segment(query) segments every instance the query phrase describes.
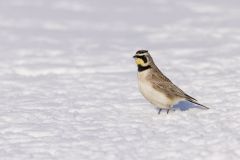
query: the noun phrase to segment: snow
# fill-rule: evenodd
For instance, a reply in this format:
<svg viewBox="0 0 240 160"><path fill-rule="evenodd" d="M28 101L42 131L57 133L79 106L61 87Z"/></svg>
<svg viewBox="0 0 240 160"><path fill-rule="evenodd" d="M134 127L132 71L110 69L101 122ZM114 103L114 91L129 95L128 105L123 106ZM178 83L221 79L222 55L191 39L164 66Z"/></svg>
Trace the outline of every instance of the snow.
<svg viewBox="0 0 240 160"><path fill-rule="evenodd" d="M147 159L196 160L236 160L240 158L240 110L239 106L240 86L240 22L239 1L233 0L194 1L190 0L151 0L147 1L125 0L119 1L105 0L101 1L65 0L13 0L9 1L0 1L0 86L1 90L0 105L0 160L77 160L84 159L93 160L97 159L114 160L143 160ZM211 110L203 110L187 103L181 103L168 115L164 112L160 115L143 97L138 91L136 74L137 70L132 57L138 49L148 49L160 69L177 85L205 105L209 106Z"/></svg>

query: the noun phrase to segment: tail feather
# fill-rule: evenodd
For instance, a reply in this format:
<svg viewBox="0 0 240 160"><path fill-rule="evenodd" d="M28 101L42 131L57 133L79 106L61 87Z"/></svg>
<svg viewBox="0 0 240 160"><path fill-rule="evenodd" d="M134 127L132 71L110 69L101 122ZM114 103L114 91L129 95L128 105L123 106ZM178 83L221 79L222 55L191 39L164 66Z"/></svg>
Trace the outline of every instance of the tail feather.
<svg viewBox="0 0 240 160"><path fill-rule="evenodd" d="M189 100L198 101L196 99L192 97L187 94L185 94L185 97Z"/></svg>
<svg viewBox="0 0 240 160"><path fill-rule="evenodd" d="M205 108L205 109L209 109L209 107L207 107L199 103L198 102L191 99L188 99L189 102L196 104Z"/></svg>

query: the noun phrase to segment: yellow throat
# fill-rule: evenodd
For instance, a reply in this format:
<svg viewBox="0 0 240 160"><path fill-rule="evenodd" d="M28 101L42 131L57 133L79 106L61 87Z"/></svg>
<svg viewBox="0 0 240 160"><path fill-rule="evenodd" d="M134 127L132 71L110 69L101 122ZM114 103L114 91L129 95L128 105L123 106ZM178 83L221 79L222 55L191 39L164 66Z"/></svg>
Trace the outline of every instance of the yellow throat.
<svg viewBox="0 0 240 160"><path fill-rule="evenodd" d="M144 65L144 61L142 59L138 58L137 57L135 61L137 65Z"/></svg>

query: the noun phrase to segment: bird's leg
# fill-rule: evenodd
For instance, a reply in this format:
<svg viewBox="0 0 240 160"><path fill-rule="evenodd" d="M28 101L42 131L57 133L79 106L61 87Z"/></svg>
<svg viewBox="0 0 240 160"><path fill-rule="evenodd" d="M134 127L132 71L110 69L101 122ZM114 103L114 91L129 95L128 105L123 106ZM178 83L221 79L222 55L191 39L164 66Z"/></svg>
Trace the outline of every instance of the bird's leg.
<svg viewBox="0 0 240 160"><path fill-rule="evenodd" d="M158 113L159 115L162 109L160 108Z"/></svg>
<svg viewBox="0 0 240 160"><path fill-rule="evenodd" d="M171 108L172 110L172 105L169 105L166 107L170 109L167 109L167 115L169 112Z"/></svg>
<svg viewBox="0 0 240 160"><path fill-rule="evenodd" d="M169 113L170 109L167 109L167 115Z"/></svg>

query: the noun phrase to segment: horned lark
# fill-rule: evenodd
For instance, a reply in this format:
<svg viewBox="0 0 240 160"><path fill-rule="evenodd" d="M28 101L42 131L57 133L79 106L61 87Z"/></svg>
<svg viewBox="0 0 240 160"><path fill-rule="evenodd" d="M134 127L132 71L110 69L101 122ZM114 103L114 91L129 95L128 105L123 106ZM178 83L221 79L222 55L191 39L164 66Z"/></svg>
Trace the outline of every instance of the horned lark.
<svg viewBox="0 0 240 160"><path fill-rule="evenodd" d="M138 68L138 79L139 87L140 91L145 98L156 107L160 109L158 113L159 115L162 109L166 109L168 113L171 108L176 104L181 101L188 101L195 104L199 105L207 109L209 109L209 108L197 102L197 100L185 93L179 88L175 85L165 76L163 74L157 67L154 62L151 56L148 52L147 50L140 50L136 52L137 53L133 56L134 58Z"/></svg>

